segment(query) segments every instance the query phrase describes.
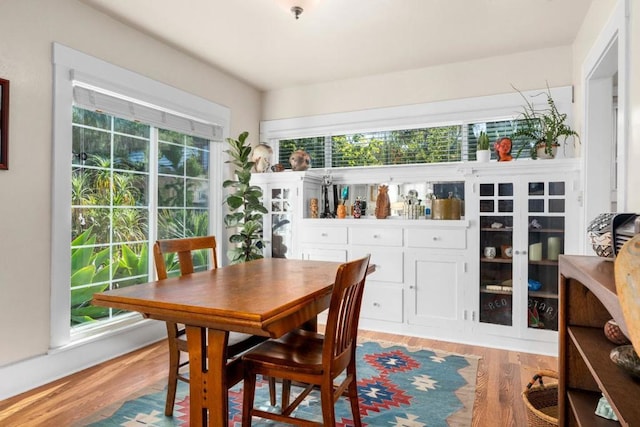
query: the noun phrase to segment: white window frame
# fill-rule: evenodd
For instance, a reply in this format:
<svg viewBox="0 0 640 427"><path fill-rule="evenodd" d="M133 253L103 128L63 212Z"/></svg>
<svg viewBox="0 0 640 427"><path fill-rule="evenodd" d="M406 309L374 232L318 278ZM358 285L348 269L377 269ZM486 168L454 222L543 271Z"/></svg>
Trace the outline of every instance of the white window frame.
<svg viewBox="0 0 640 427"><path fill-rule="evenodd" d="M223 141L229 134L230 112L228 108L83 53L54 42L53 47L54 90L53 121L53 166L52 189L51 306L50 320L51 326L50 348L54 349L68 345L83 337L72 336L70 322L70 297L69 280L70 276L71 190L72 115L74 79L82 79L83 83L116 93L121 94L171 112L178 112L205 123L209 123L223 127L220 143L212 143L210 153L210 206L210 231L216 235L222 235L222 194L221 185L214 185L223 181ZM107 329L116 329L123 325L111 322ZM130 316L135 321L141 321L141 316Z"/></svg>

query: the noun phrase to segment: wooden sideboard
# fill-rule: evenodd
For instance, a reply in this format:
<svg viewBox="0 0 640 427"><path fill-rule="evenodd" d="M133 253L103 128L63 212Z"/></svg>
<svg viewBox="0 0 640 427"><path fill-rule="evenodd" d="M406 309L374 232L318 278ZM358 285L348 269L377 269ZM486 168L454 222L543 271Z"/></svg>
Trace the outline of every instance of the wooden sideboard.
<svg viewBox="0 0 640 427"><path fill-rule="evenodd" d="M625 332L626 328L616 293L613 262L594 256L560 256L559 267L560 284L559 355L559 426L640 426L640 381L634 379L610 360L609 353L617 346L605 338L603 326L611 318L615 319ZM595 415L596 406L603 393L606 397L620 421L611 421Z"/></svg>

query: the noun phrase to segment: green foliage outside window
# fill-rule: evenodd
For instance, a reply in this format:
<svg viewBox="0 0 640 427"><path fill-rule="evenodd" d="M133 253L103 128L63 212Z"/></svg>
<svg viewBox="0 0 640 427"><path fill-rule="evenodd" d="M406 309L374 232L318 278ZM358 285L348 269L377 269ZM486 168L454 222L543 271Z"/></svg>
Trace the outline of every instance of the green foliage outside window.
<svg viewBox="0 0 640 427"><path fill-rule="evenodd" d="M71 289L71 326L112 317L120 311L90 305L94 292L149 282L149 193L151 178L149 174L151 126L79 108L73 108L73 151L71 193L72 230L71 241L72 264ZM157 238L176 238L209 235L209 140L158 128L158 151ZM178 270L175 259L167 259L168 271ZM206 268L207 260L195 260L202 268Z"/></svg>
<svg viewBox="0 0 640 427"><path fill-rule="evenodd" d="M328 164L332 167L350 167L380 165L416 164L429 163L449 162L462 160L462 129L460 125L448 126L418 129L400 130L331 136L328 143L324 137L283 140L279 141L279 161L287 167L290 153L298 149L304 149L312 156L312 168L321 168Z"/></svg>

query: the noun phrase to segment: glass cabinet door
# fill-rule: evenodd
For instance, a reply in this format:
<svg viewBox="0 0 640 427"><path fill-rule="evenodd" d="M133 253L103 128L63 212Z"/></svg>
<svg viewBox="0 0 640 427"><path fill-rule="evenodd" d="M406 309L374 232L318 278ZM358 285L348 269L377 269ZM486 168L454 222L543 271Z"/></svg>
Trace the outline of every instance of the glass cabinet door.
<svg viewBox="0 0 640 427"><path fill-rule="evenodd" d="M293 217L293 203L291 197L293 193L294 189L287 187L273 187L269 189L270 200L269 213L271 232L270 256L273 258L289 258L292 247L292 232L291 225Z"/></svg>
<svg viewBox="0 0 640 427"><path fill-rule="evenodd" d="M527 328L544 329L558 331L558 256L564 251L564 243L566 202L565 181L529 181L527 195L528 201L528 274L527 287L528 291L527 312Z"/></svg>
<svg viewBox="0 0 640 427"><path fill-rule="evenodd" d="M512 326L513 322L513 273L512 252L514 225L514 182L497 182L495 183L480 183L479 202L480 246L479 321L485 323Z"/></svg>

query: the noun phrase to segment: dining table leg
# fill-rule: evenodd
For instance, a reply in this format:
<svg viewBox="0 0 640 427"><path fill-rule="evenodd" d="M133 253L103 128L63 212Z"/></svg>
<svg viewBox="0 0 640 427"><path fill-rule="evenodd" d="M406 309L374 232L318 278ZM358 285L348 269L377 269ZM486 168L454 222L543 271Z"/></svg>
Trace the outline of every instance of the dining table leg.
<svg viewBox="0 0 640 427"><path fill-rule="evenodd" d="M226 350L228 342L228 331L210 329L187 325L186 328L190 370L190 426L226 427L228 423L228 394L226 362Z"/></svg>

